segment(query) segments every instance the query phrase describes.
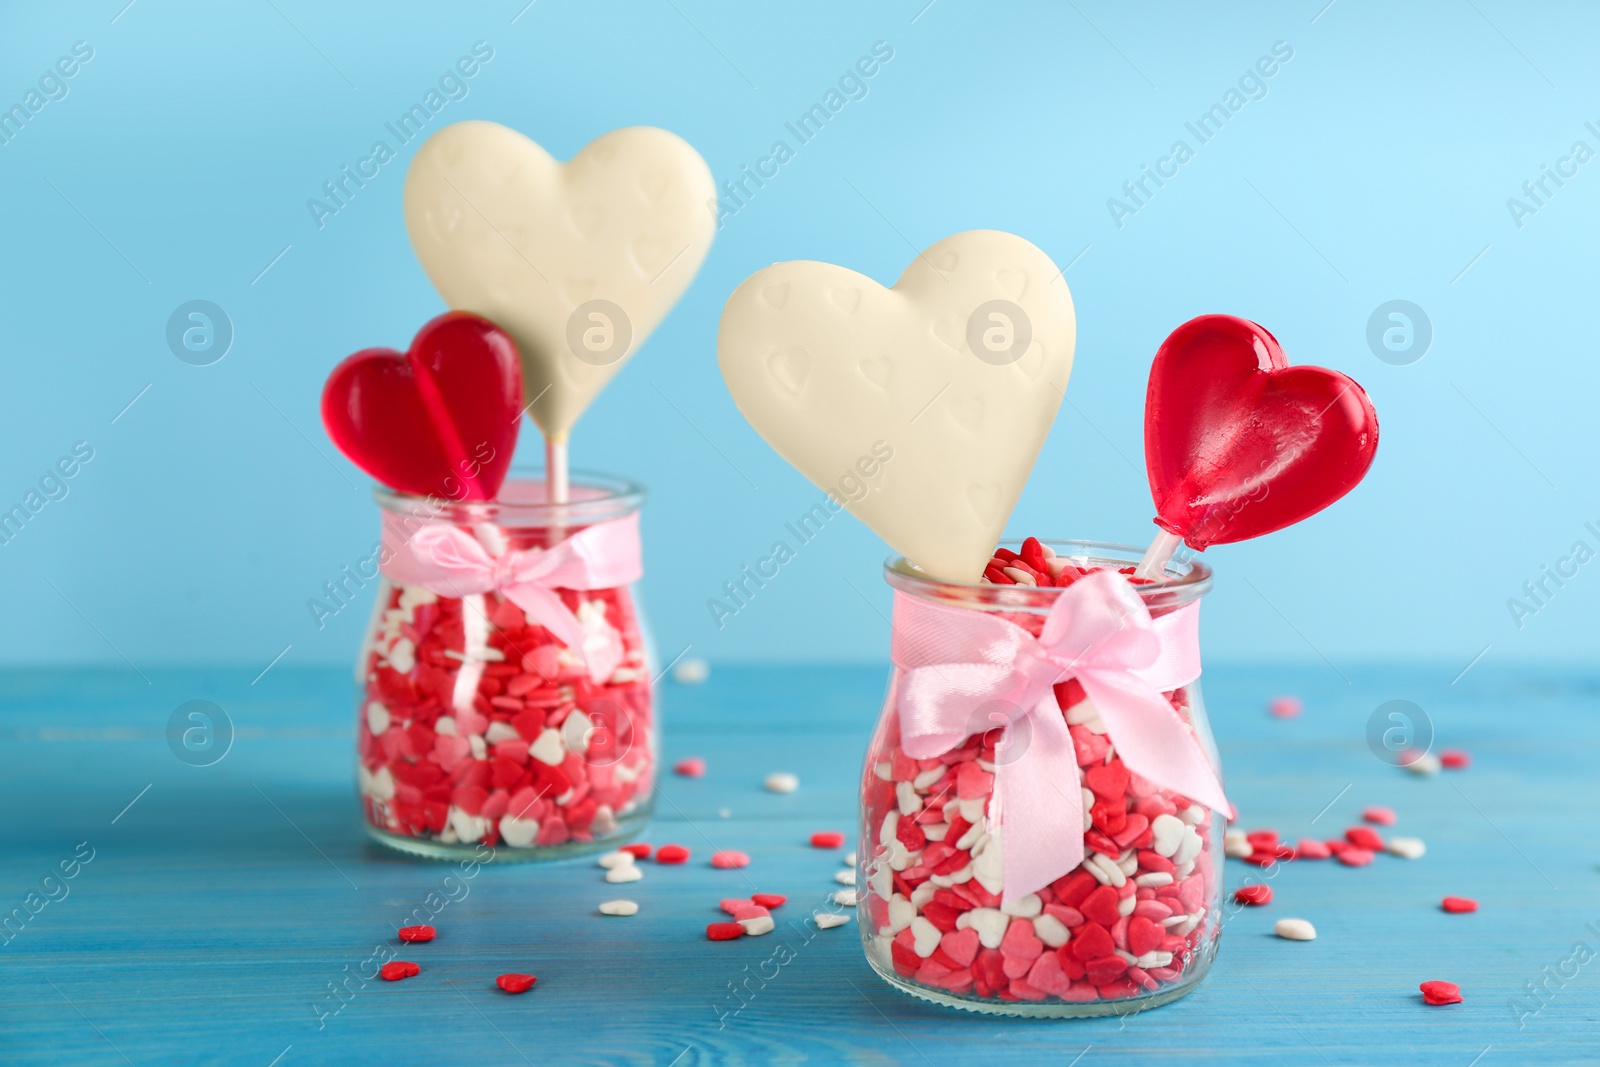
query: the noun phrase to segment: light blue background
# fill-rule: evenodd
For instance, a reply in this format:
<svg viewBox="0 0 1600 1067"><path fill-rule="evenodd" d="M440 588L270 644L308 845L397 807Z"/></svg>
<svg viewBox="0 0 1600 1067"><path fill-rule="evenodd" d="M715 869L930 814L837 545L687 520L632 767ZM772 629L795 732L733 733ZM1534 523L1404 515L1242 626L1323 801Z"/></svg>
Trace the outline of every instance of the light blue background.
<svg viewBox="0 0 1600 1067"><path fill-rule="evenodd" d="M1572 3L1529 10L1504 0L1404 5L1354 1L1214 6L962 2L735 4L703 0L438 4L102 0L0 6L0 105L10 106L79 39L95 56L0 154L0 386L4 415L0 500L7 508L80 439L96 457L1 553L0 661L234 664L252 676L287 647L286 664L351 660L367 606L344 611L319 633L305 604L325 580L369 551L377 525L365 478L333 452L315 410L327 370L357 347L403 344L442 305L410 253L399 213L403 171L416 141L319 231L305 204L480 39L495 57L434 123L484 117L517 127L565 159L599 132L634 123L667 126L698 146L720 180L753 163L878 40L893 46L894 60L722 230L693 289L580 424L574 463L648 482L646 599L662 651L729 660L883 657L887 647L881 542L851 519L838 519L720 632L705 603L819 496L740 419L716 371L713 338L724 297L751 271L782 258L834 260L891 283L916 249L969 227L1014 230L1067 264L1080 322L1076 376L1011 532L1145 541L1153 531L1141 460L1141 411L1148 360L1166 332L1198 312L1229 311L1267 324L1295 361L1340 368L1368 386L1384 428L1375 470L1352 496L1294 530L1208 553L1220 576L1205 625L1208 656L1328 661L1430 657L1450 676L1486 649L1486 661L1590 655L1600 634L1600 563L1583 571L1519 632L1505 601L1600 521L1595 463L1593 334L1600 162L1592 162L1519 230L1505 201L1582 138L1595 149L1597 12ZM1280 40L1295 57L1120 230L1105 204ZM194 297L223 305L238 332L230 354L209 368L180 363L163 340L168 314ZM1380 363L1364 340L1372 309L1397 297L1425 307L1436 334L1427 356L1411 367Z"/></svg>

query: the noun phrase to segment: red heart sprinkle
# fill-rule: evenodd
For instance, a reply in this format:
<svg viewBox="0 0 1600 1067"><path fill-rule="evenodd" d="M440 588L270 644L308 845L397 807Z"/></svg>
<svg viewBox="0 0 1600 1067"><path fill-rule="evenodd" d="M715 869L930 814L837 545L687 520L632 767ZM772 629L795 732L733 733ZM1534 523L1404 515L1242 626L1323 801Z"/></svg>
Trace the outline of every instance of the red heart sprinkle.
<svg viewBox="0 0 1600 1067"><path fill-rule="evenodd" d="M1426 1003L1435 1006L1460 1003L1463 999L1458 985L1447 981L1435 980L1420 983L1419 987Z"/></svg>
<svg viewBox="0 0 1600 1067"><path fill-rule="evenodd" d="M536 976L517 973L507 973L497 977L496 982L497 986L508 994L521 994L532 988L537 980Z"/></svg>
<svg viewBox="0 0 1600 1067"><path fill-rule="evenodd" d="M748 866L750 862L749 856L741 851L733 850L719 850L712 855L710 863L713 868L722 869L736 869ZM658 863L660 861L658 852Z"/></svg>
<svg viewBox="0 0 1600 1067"><path fill-rule="evenodd" d="M1477 911L1479 906L1474 899L1452 896L1445 896L1440 905L1445 912L1457 914L1469 913Z"/></svg>
<svg viewBox="0 0 1600 1067"><path fill-rule="evenodd" d="M396 960L385 963L380 970L380 976L387 981L397 981L417 975L420 971L419 965L413 962Z"/></svg>
<svg viewBox="0 0 1600 1067"><path fill-rule="evenodd" d="M683 846L675 844L666 844L657 848L655 855L655 863L672 865L685 863L690 858L690 850Z"/></svg>
<svg viewBox="0 0 1600 1067"><path fill-rule="evenodd" d="M1439 757L1441 766L1448 769L1463 769L1469 766L1471 761L1469 754L1463 750L1447 749L1440 752Z"/></svg>
<svg viewBox="0 0 1600 1067"><path fill-rule="evenodd" d="M653 847L648 844L644 843L636 843L623 846L618 850L629 853L637 859L644 859L649 858Z"/></svg>
<svg viewBox="0 0 1600 1067"><path fill-rule="evenodd" d="M1348 829L1345 833L1346 840L1359 848L1374 852L1381 852L1386 848L1383 839L1375 830L1365 826L1356 826Z"/></svg>
<svg viewBox="0 0 1600 1067"><path fill-rule="evenodd" d="M430 925L419 925L400 928L398 934L400 940L406 942L430 942L436 937L436 928Z"/></svg>
<svg viewBox="0 0 1600 1067"><path fill-rule="evenodd" d="M1127 929L1128 951L1135 956L1142 956L1159 948L1166 935L1165 928L1152 920L1142 916L1136 915L1130 918Z"/></svg>
<svg viewBox="0 0 1600 1067"><path fill-rule="evenodd" d="M1262 884L1253 884L1239 887L1233 894L1233 899L1241 905L1258 906L1270 903L1273 898L1272 887Z"/></svg>
<svg viewBox="0 0 1600 1067"><path fill-rule="evenodd" d="M485 318L455 310L431 320L416 335L407 353L381 348L358 351L337 365L324 387L321 407L324 426L333 442L346 457L379 482L399 492L459 500L490 500L499 491L511 463L521 419L521 375L517 352L511 337Z"/></svg>
<svg viewBox="0 0 1600 1067"><path fill-rule="evenodd" d="M1121 916L1119 905L1120 899L1115 888L1108 885L1103 885L1088 894L1077 907L1085 917L1108 928L1114 925Z"/></svg>
<svg viewBox="0 0 1600 1067"><path fill-rule="evenodd" d="M787 900L786 896L777 894L757 893L752 895L751 899L754 904L767 908L776 908L782 906Z"/></svg>
<svg viewBox="0 0 1600 1067"><path fill-rule="evenodd" d="M837 831L821 831L811 834L810 843L814 848L831 849L841 847L845 840L845 834Z"/></svg>
<svg viewBox="0 0 1600 1067"><path fill-rule="evenodd" d="M1327 507L1355 487L1372 464L1378 441L1377 417L1364 390L1348 376L1315 366L1291 367L1276 339L1264 328L1243 318L1206 314L1183 324L1162 343L1151 368L1145 411L1145 445L1147 473L1161 528L1181 536L1194 550L1259 536L1296 523Z"/></svg>
<svg viewBox="0 0 1600 1067"><path fill-rule="evenodd" d="M710 923L706 928L706 932L708 939L715 941L731 940L744 936L746 931L743 925L738 922L723 921Z"/></svg>

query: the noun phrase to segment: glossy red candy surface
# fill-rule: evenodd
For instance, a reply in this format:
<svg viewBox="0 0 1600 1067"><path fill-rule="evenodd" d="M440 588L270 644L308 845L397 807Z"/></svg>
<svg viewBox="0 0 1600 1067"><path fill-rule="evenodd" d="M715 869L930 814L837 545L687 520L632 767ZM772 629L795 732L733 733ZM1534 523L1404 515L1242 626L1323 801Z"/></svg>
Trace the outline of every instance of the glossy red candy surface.
<svg viewBox="0 0 1600 1067"><path fill-rule="evenodd" d="M494 499L510 468L521 417L521 373L517 350L510 336L486 319L466 312L449 312L430 321L417 334L407 352L380 348L361 350L342 361L329 376L322 398L322 419L329 436L344 455L379 482L400 492L459 501Z"/></svg>
<svg viewBox="0 0 1600 1067"><path fill-rule="evenodd" d="M1184 323L1160 345L1150 373L1145 414L1145 448L1147 473L1161 528L1179 535L1194 549L1261 536L1305 519L1348 493L1369 470L1377 448L1378 426L1373 406L1359 383L1336 371L1310 366L1291 367L1278 342L1266 329L1248 320L1226 315L1204 315Z"/></svg>

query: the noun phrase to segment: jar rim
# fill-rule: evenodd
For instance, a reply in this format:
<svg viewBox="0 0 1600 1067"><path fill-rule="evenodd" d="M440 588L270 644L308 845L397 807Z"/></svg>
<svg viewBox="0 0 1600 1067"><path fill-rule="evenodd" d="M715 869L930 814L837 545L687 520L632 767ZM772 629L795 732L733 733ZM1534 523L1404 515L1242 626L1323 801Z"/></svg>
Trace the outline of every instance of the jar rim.
<svg viewBox="0 0 1600 1067"><path fill-rule="evenodd" d="M884 560L884 578L894 588L919 597L977 607L1010 610L1048 610L1067 587L1008 586L979 581L967 582L939 580L921 571L904 556L894 555ZM1167 562L1162 580L1131 586L1150 610L1178 607L1198 599L1211 589L1213 572L1207 563L1195 557L1181 562ZM1041 543L1063 556L1089 564L1120 567L1138 565L1145 548L1124 543L1062 539L1041 539ZM1022 542L1018 539L1002 539L999 546L1018 551Z"/></svg>
<svg viewBox="0 0 1600 1067"><path fill-rule="evenodd" d="M542 526L579 525L621 517L638 510L646 498L645 486L627 479L579 468L569 474L570 497L565 503L550 503L546 498L546 483L543 468L513 467L494 501L455 501L430 496L404 493L379 484L374 487L372 497L383 511L424 516L441 521L461 523L488 522L511 526Z"/></svg>

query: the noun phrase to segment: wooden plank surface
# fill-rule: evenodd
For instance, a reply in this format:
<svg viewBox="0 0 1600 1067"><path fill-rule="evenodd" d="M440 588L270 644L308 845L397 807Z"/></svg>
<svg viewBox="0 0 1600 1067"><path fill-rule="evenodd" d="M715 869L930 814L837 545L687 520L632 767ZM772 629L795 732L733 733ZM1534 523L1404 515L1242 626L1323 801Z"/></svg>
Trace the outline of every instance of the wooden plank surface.
<svg viewBox="0 0 1600 1067"><path fill-rule="evenodd" d="M276 669L252 687L248 671L116 672L56 671L7 674L0 702L0 913L23 906L30 892L56 895L0 946L0 1061L10 1064L748 1064L1146 1064L1167 1053L1201 1064L1555 1064L1600 1062L1600 948L1600 784L1600 678L1570 671L1475 668L1452 687L1450 666L1330 670L1329 666L1213 669L1204 680L1232 795L1246 825L1334 837L1369 803L1395 807L1401 832L1425 838L1429 854L1412 863L1385 856L1364 870L1323 863L1291 863L1274 877L1275 903L1231 916L1213 973L1189 998L1130 1018L1053 1023L995 1019L933 1008L892 991L867 969L853 924L806 937L798 922L832 892L840 855L807 847L812 829L855 830L856 779L885 683L881 667L725 668L703 686L665 688L666 761L701 754L711 769L702 781L666 776L650 841L680 841L696 853L685 868L649 868L639 884L607 886L592 861L492 867L452 884L447 867L401 858L368 843L359 825L353 786L352 693L346 672ZM1442 744L1471 750L1471 769L1422 779L1379 762L1364 739L1371 711L1393 697L1413 700L1427 712ZM328 986L361 967L431 893L441 900L438 941L404 950L424 971L405 983L366 983L333 1015ZM187 699L210 699L228 711L237 734L227 757L207 768L180 763L164 738L171 711ZM702 937L720 898L756 890L788 894L775 935L713 945ZM1467 1002L1442 1010L1421 1005L1416 984L1436 977L1460 983ZM1296 944L1271 936L1272 921L1291 914L1313 920L1320 939ZM1281 692L1303 696L1307 712L1294 722L1268 718L1264 701ZM507 969L538 974L534 993L507 998L491 982ZM712 847L743 848L754 860L744 872L709 869ZM636 918L601 918L594 905L624 895L641 903ZM797 772L801 791L781 797L760 788L773 770ZM1480 913L1450 917L1436 906L1446 893L1477 897ZM776 971L741 1008L730 985ZM44 885L45 874L91 851L69 881ZM784 942L795 958L762 967ZM1249 872L1230 862L1230 888Z"/></svg>

